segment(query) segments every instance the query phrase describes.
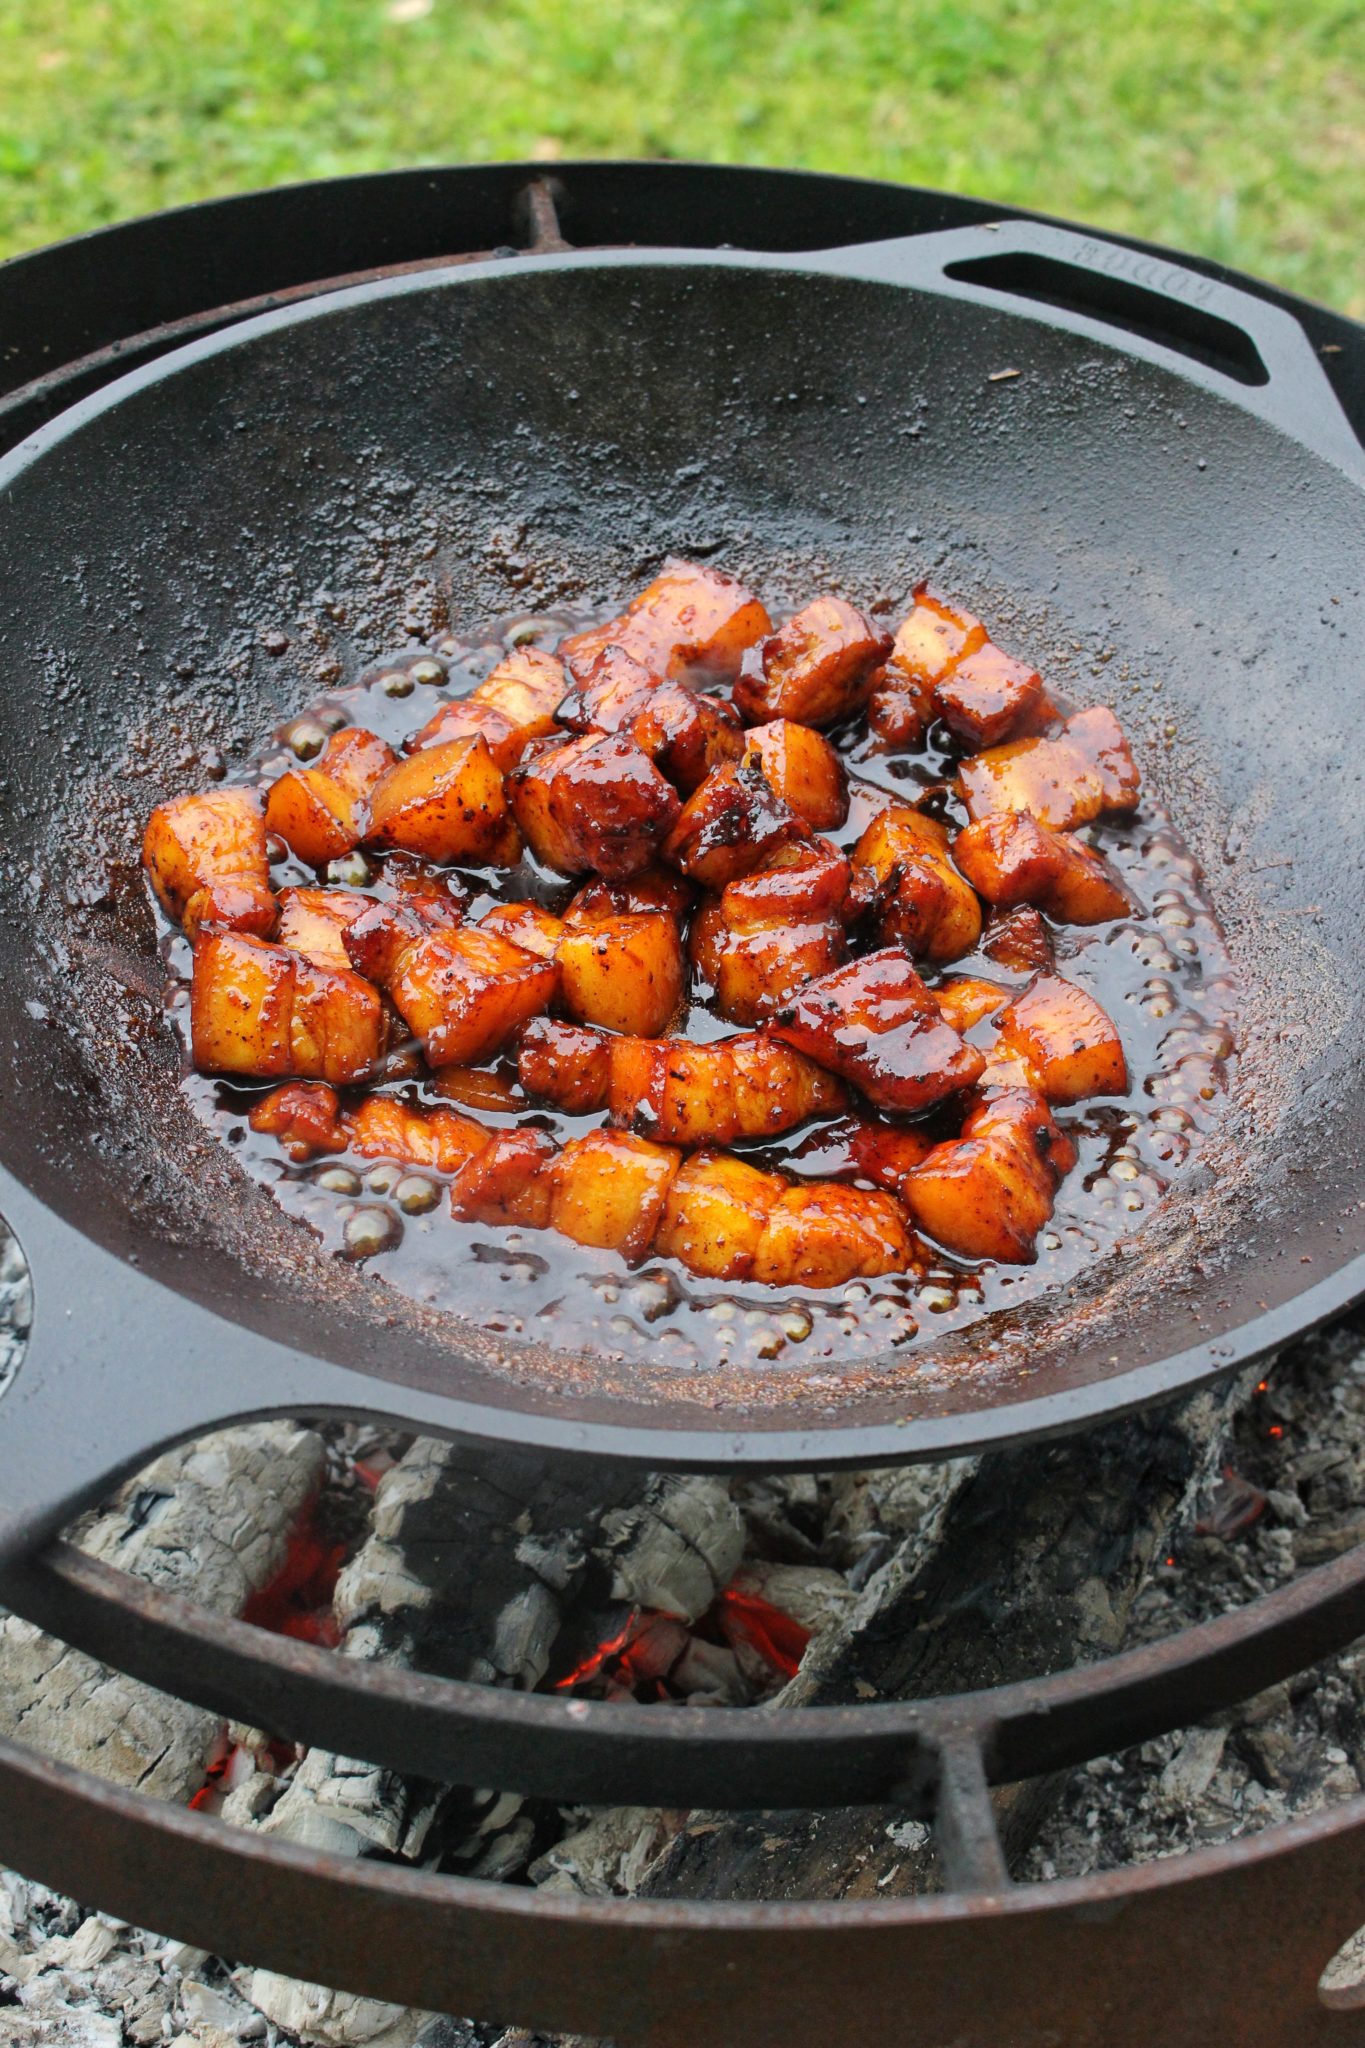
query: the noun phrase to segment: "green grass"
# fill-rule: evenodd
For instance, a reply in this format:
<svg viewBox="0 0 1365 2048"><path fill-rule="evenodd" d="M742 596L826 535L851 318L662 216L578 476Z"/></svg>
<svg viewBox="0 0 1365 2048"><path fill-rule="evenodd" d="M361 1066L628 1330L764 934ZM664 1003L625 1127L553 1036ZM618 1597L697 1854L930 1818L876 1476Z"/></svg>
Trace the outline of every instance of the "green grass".
<svg viewBox="0 0 1365 2048"><path fill-rule="evenodd" d="M779 0L263 0L8 0L0 8L0 253L5 254L153 208L280 181L410 163L582 154L668 156L805 166L921 182L1031 205L1206 252L1365 315L1360 236L1365 213L1365 14L1355 0Z"/></svg>

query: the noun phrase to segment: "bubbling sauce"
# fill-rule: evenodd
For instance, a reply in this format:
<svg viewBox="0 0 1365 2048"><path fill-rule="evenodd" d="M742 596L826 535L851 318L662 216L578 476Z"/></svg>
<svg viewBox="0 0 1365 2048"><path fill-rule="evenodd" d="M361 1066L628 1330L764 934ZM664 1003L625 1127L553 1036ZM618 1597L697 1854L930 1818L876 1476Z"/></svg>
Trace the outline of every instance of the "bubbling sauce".
<svg viewBox="0 0 1365 2048"><path fill-rule="evenodd" d="M1131 1078L1130 1092L1057 1113L1079 1151L1030 1266L972 1262L933 1251L927 1273L897 1274L779 1298L764 1284L699 1280L673 1261L653 1259L630 1271L616 1254L577 1245L553 1232L456 1222L437 1173L340 1153L297 1166L247 1122L252 1106L276 1083L227 1083L187 1069L182 1084L197 1115L284 1210L314 1233L323 1253L359 1263L390 1286L490 1331L560 1349L678 1367L809 1371L913 1351L992 1312L1032 1302L1133 1243L1178 1176L1189 1172L1218 1117L1235 1055L1234 971L1198 865L1162 806L1148 793L1136 813L1089 828L1084 836L1112 861L1142 914L1101 926L1056 928L1057 971L1095 996L1120 1028ZM397 747L442 704L465 697L516 644L553 645L593 620L568 612L515 621L476 640L448 636L431 646L408 646L285 722L257 756L225 779L264 792L283 771L319 754L329 733L347 724L367 728ZM958 759L936 727L912 756L875 752L861 717L828 736L844 756L853 796L847 825L826 835L847 852L885 798L919 802L954 828L968 820L950 784ZM471 893L470 920L500 901L534 901L558 913L581 885L539 867L529 855L515 869L453 871ZM535 1125L563 1143L601 1123L534 1104L518 1089L514 1057L487 1070L513 1097L486 1112L490 1125ZM732 1147L756 1166L822 1174L819 1125L807 1125L778 1139ZM188 1051L191 945L158 911L168 1011ZM451 1105L415 1051L392 1055L377 1090L419 1106ZM393 897L389 856L366 849L333 863L325 878L380 900ZM317 886L319 874L272 843L271 887ZM681 1036L710 1040L734 1028L694 1003L676 1028ZM1022 987L1028 979L976 954L943 969ZM931 1136L956 1136L955 1120L930 1114L923 1126ZM988 1019L964 1036L985 1045L992 1031ZM466 1114L485 1114L462 1099L452 1104Z"/></svg>

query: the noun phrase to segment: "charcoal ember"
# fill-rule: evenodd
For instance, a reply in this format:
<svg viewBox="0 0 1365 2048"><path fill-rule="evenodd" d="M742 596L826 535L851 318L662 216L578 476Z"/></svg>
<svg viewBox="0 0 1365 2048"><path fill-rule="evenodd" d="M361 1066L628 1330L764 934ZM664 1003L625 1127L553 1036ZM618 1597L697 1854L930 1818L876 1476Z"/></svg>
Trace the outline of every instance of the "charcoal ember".
<svg viewBox="0 0 1365 2048"><path fill-rule="evenodd" d="M322 1475L323 1443L315 1432L273 1421L223 1431L164 1454L122 1488L110 1506L83 1517L73 1535L87 1553L171 1592L185 1593L217 1614L236 1615L282 1563L291 1529ZM21 1738L47 1755L170 1799L187 1800L198 1788L219 1727L217 1716L146 1687L84 1655L15 1616L0 1618L0 1732Z"/></svg>
<svg viewBox="0 0 1365 2048"><path fill-rule="evenodd" d="M603 1521L603 1555L610 1567L615 1596L692 1621L698 1619L732 1578L744 1551L743 1519L723 1481L703 1476L664 1476L651 1482L641 1503L609 1513Z"/></svg>
<svg viewBox="0 0 1365 2048"><path fill-rule="evenodd" d="M575 1893L590 1897L608 1897L637 1892L650 1866L664 1850L674 1831L674 1824L658 1809L613 1808L600 1811L574 1810L562 1841L531 1865L528 1874L533 1882L553 1892Z"/></svg>

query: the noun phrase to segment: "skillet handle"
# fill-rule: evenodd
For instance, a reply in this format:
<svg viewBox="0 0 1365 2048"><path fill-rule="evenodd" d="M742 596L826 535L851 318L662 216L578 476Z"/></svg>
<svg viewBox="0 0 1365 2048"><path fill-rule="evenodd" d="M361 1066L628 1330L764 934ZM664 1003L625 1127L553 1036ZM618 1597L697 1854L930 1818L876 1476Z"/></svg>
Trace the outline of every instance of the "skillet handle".
<svg viewBox="0 0 1365 2048"><path fill-rule="evenodd" d="M915 286L985 306L1021 300L1041 321L1103 341L1149 361L1179 368L1181 374L1290 435L1357 481L1365 481L1363 448L1304 329L1292 315L1264 298L1183 266L1159 252L1140 251L1087 232L1026 220L1005 221L817 252L801 259L803 268Z"/></svg>
<svg viewBox="0 0 1365 2048"><path fill-rule="evenodd" d="M216 1428L266 1415L374 1414L374 1391L359 1376L224 1319L137 1269L132 1260L85 1237L0 1164L0 1210L29 1262L34 1310L26 1349L14 1377L0 1389L0 1579L7 1564L42 1549L80 1509L101 1500L160 1451ZM395 1407L409 1405L395 1387Z"/></svg>

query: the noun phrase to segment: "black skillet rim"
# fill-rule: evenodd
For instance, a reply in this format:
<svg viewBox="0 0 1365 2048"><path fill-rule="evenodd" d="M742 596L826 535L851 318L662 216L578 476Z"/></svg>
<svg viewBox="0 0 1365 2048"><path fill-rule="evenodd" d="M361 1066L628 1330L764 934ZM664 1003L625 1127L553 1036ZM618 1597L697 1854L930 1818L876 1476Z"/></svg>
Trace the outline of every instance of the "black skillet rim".
<svg viewBox="0 0 1365 2048"><path fill-rule="evenodd" d="M289 1347L200 1305L179 1288L133 1270L64 1220L11 1171L0 1167L0 1208L10 1209L43 1295L44 1238L55 1238L68 1253L76 1240L97 1261L101 1309L140 1301L160 1331L186 1313L221 1336L225 1327L239 1332L263 1369L243 1373L239 1399L201 1400L193 1421L162 1419L163 1433L118 1464L126 1471L157 1446L250 1414L376 1414L441 1433L609 1460L681 1469L786 1468L912 1462L1064 1433L1168 1399L1198 1383L1261 1360L1365 1295L1365 1253L1356 1254L1321 1281L1231 1330L1150 1363L1073 1389L1010 1401L958 1416L797 1429L718 1423L702 1429L593 1421L423 1392L401 1380L378 1378ZM650 248L509 259L365 284L262 314L189 343L118 378L40 427L0 460L0 491L37 460L124 397L254 336L376 297L489 277L498 272L590 265L723 264L801 272L809 254ZM41 1358L18 1375L32 1387ZM68 1368L76 1363L68 1345L57 1346ZM48 1321L62 1312L60 1300L46 1309Z"/></svg>

